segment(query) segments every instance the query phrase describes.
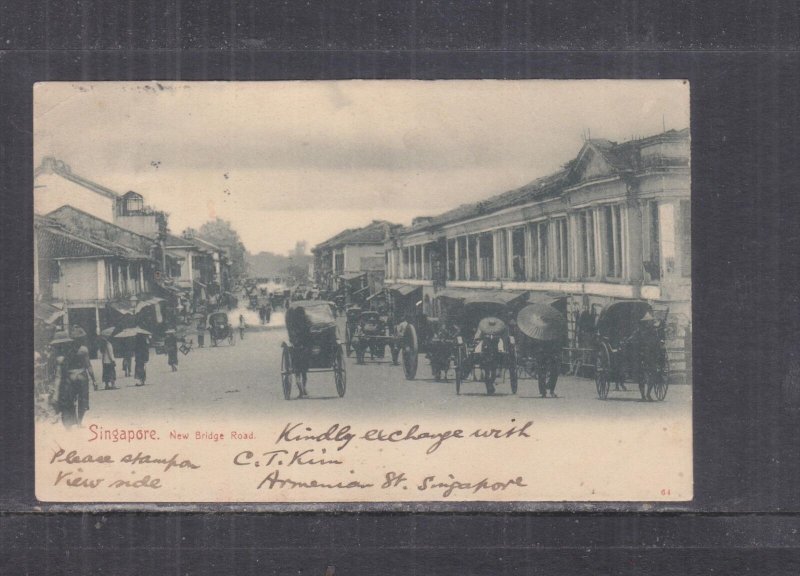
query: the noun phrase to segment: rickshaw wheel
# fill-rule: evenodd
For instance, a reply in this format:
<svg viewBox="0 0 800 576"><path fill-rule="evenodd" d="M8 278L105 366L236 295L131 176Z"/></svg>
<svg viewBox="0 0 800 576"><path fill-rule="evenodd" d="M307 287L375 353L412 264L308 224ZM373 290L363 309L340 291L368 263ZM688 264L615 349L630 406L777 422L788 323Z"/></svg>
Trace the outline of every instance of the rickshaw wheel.
<svg viewBox="0 0 800 576"><path fill-rule="evenodd" d="M667 394L669 383L669 374L668 363L665 363L664 369L653 375L655 382L654 381L653 391L657 401L663 401Z"/></svg>
<svg viewBox="0 0 800 576"><path fill-rule="evenodd" d="M455 368L455 375L456 391L457 395L460 395L460 391L463 378L463 367L465 360L465 356L464 351L461 345L458 345L456 349Z"/></svg>
<svg viewBox="0 0 800 576"><path fill-rule="evenodd" d="M345 396L346 389L346 371L344 363L344 356L340 346L338 346L334 360L334 376L337 393L340 398Z"/></svg>
<svg viewBox="0 0 800 576"><path fill-rule="evenodd" d="M607 398L609 390L610 355L606 345L603 343L597 353L595 373L596 387L599 398L603 400Z"/></svg>
<svg viewBox="0 0 800 576"><path fill-rule="evenodd" d="M517 370L518 370L516 354L516 349L514 344L509 344L509 350L508 367L512 394L516 394L518 389L518 375Z"/></svg>
<svg viewBox="0 0 800 576"><path fill-rule="evenodd" d="M285 400L290 400L293 381L293 376L291 354L288 347L284 346L282 354L281 367L281 372L283 392Z"/></svg>
<svg viewBox="0 0 800 576"><path fill-rule="evenodd" d="M345 332L345 336L346 354L349 358L351 355L353 350L352 345L352 335L350 326L346 323Z"/></svg>
<svg viewBox="0 0 800 576"><path fill-rule="evenodd" d="M404 373L407 380L413 380L416 375L418 364L418 343L416 330L413 324L408 324L404 332L403 337L402 357Z"/></svg>

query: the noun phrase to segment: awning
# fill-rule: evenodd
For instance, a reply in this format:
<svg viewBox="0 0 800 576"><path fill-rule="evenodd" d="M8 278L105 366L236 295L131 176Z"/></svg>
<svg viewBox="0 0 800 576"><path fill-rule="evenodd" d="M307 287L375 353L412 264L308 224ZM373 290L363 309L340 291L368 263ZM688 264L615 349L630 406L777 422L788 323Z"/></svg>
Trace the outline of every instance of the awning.
<svg viewBox="0 0 800 576"><path fill-rule="evenodd" d="M473 290L452 288L447 288L440 291L435 294L435 297L440 298L446 298L456 300L464 300L475 293Z"/></svg>
<svg viewBox="0 0 800 576"><path fill-rule="evenodd" d="M165 300L163 298L155 297L147 297L140 300L137 300L134 307L134 303L130 300L124 300L112 302L110 303L110 307L122 314L133 315L137 314L147 307L157 304Z"/></svg>
<svg viewBox="0 0 800 576"><path fill-rule="evenodd" d="M481 292L475 292L464 300L465 305L486 303L507 305L519 299L523 298L528 294L525 292L516 292L500 290L488 290Z"/></svg>
<svg viewBox="0 0 800 576"><path fill-rule="evenodd" d="M538 303L552 305L567 298L567 295L562 293L556 293L536 291L531 291L528 295L528 303Z"/></svg>
<svg viewBox="0 0 800 576"><path fill-rule="evenodd" d="M35 304L35 314L36 318L48 324L53 324L64 316L65 312L61 309L47 303L39 302Z"/></svg>
<svg viewBox="0 0 800 576"><path fill-rule="evenodd" d="M402 296L407 296L411 294L416 291L421 289L421 286L412 285L408 284L394 284L389 287L390 291L396 292Z"/></svg>
<svg viewBox="0 0 800 576"><path fill-rule="evenodd" d="M340 273L339 277L346 281L350 281L364 277L366 273L362 272L345 272L341 274Z"/></svg>

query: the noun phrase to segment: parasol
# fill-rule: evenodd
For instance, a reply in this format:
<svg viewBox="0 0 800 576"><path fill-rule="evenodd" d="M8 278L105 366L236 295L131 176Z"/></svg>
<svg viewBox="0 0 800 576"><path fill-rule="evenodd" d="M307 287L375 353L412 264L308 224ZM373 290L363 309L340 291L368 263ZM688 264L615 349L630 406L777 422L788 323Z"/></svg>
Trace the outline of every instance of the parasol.
<svg viewBox="0 0 800 576"><path fill-rule="evenodd" d="M72 326L70 333L70 338L75 339L84 338L88 335L83 328L79 326Z"/></svg>
<svg viewBox="0 0 800 576"><path fill-rule="evenodd" d="M534 303L526 306L517 314L517 324L521 332L534 339L544 341L552 341L559 340L565 337L566 333L566 320L557 310L548 304Z"/></svg>
<svg viewBox="0 0 800 576"><path fill-rule="evenodd" d="M506 324L498 318L494 317L486 317L481 320L478 325L478 329L485 335L498 335L503 333L506 329Z"/></svg>
<svg viewBox="0 0 800 576"><path fill-rule="evenodd" d="M148 331L138 327L132 328L127 328L116 334L116 338L123 338L134 337L141 334L144 335L150 335L152 334Z"/></svg>

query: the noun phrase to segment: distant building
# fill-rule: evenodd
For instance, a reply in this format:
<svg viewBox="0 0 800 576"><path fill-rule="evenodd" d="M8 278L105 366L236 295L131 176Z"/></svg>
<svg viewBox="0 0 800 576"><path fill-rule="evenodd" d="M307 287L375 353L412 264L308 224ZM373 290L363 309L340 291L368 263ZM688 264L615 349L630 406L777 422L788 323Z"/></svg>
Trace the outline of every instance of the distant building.
<svg viewBox="0 0 800 576"><path fill-rule="evenodd" d="M315 281L323 290L338 290L348 285L353 293L369 290L370 286L382 284L385 268L384 244L398 225L385 221L375 220L368 225L357 229L347 229L311 249L314 256L314 273Z"/></svg>

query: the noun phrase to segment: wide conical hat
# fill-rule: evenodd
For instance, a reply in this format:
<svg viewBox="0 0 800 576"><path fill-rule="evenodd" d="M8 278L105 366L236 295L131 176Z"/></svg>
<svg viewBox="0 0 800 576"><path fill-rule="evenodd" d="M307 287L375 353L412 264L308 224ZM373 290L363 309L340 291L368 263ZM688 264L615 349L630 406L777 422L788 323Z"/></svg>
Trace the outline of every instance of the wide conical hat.
<svg viewBox="0 0 800 576"><path fill-rule="evenodd" d="M478 325L478 329L484 334L489 335L498 335L503 333L506 329L506 325L503 321L496 317L486 317L481 320Z"/></svg>

